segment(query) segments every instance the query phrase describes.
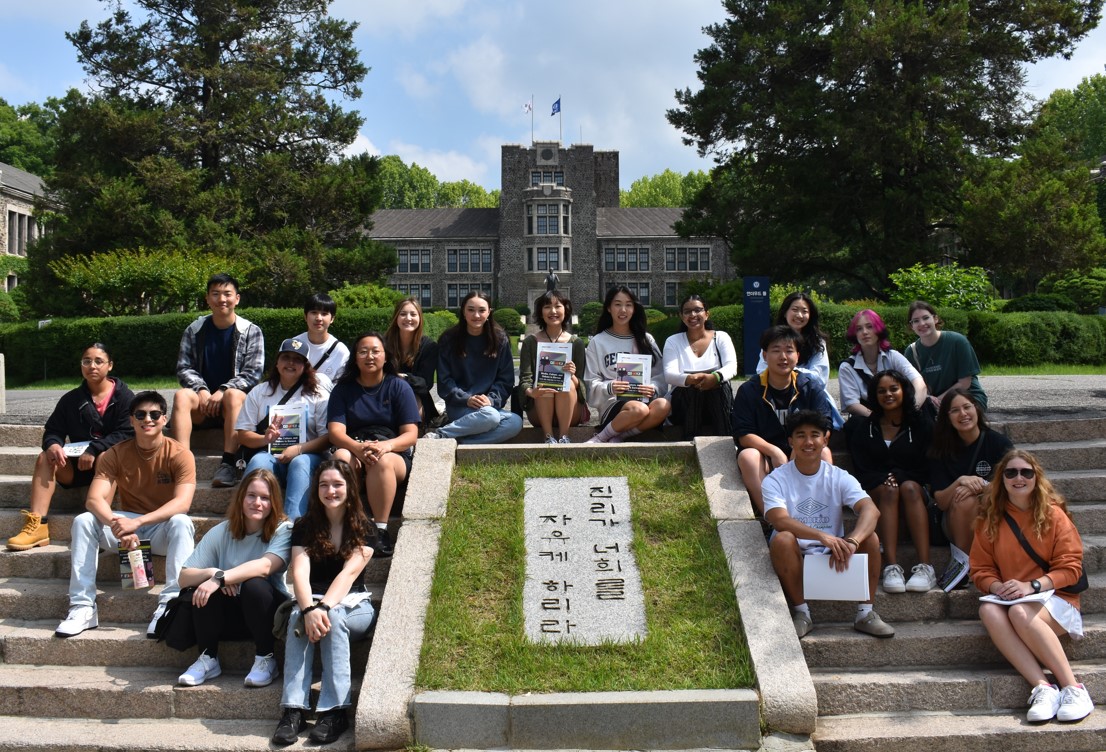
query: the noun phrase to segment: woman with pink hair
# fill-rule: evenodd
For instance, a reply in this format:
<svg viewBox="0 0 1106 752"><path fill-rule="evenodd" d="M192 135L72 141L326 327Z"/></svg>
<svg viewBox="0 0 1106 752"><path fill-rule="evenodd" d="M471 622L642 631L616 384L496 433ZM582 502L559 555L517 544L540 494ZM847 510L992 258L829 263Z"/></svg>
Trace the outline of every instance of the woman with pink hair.
<svg viewBox="0 0 1106 752"><path fill-rule="evenodd" d="M867 402L869 384L874 375L883 371L894 370L904 375L914 387L916 405L920 407L925 404L928 394L924 379L902 354L891 348L887 327L880 316L872 309L863 309L854 316L847 330L846 338L853 347L851 356L839 365L838 379L842 410L853 416L864 417L871 415L871 407Z"/></svg>

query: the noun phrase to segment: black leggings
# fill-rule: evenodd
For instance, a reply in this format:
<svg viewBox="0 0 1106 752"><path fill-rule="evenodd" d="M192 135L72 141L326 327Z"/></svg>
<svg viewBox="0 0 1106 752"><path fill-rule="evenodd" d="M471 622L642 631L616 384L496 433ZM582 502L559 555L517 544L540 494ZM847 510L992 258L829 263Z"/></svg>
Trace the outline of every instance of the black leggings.
<svg viewBox="0 0 1106 752"><path fill-rule="evenodd" d="M217 656L219 641L252 639L255 644L257 655L268 655L274 652L275 640L273 633L274 616L279 605L288 598L279 591L265 578L252 578L241 583L238 596L232 597L225 595L222 590L214 591L204 608L195 608L189 600L183 607L191 612L197 643L201 651L212 657Z"/></svg>

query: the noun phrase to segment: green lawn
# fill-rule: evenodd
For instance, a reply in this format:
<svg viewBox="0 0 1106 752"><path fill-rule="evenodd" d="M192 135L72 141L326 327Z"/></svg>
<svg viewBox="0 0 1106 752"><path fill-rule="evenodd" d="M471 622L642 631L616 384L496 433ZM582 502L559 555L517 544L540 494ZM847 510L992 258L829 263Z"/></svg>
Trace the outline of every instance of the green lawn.
<svg viewBox="0 0 1106 752"><path fill-rule="evenodd" d="M552 457L542 462L464 465L455 468L448 515L445 520L417 682L420 688L505 692L602 691L750 687L754 682L730 578L714 521L710 517L699 470L694 460L628 461L623 458L570 461ZM597 646L535 645L525 640L522 604L525 550L522 509L525 477L628 476L633 509L634 551L643 580L648 636L641 643Z"/></svg>

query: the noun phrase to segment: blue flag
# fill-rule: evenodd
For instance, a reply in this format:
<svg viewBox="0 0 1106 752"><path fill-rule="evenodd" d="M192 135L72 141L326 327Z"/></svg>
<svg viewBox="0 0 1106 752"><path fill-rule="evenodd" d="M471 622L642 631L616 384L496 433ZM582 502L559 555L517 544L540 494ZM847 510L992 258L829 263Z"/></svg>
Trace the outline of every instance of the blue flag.
<svg viewBox="0 0 1106 752"><path fill-rule="evenodd" d="M552 104L552 109L551 116L555 115L559 113L561 109L561 99L559 98Z"/></svg>

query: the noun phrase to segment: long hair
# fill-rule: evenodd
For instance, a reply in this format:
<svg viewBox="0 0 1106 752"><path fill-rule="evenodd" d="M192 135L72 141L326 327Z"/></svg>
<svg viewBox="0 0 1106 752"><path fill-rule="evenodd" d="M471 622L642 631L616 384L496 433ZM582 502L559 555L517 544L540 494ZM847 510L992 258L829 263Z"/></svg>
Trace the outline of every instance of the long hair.
<svg viewBox="0 0 1106 752"><path fill-rule="evenodd" d="M609 289L606 295L596 328L596 334L603 332L613 326L613 317L609 310L614 298L620 293L627 295L633 303L634 309L629 322L629 327L639 354L650 354L654 363L658 361L659 354L656 349L651 346L647 338L647 321L644 307L630 289L624 285L617 285Z"/></svg>
<svg viewBox="0 0 1106 752"><path fill-rule="evenodd" d="M448 341L451 345L453 354L458 358L466 358L466 346L468 334L466 321L464 317L464 308L468 301L474 298L478 298L486 302L489 307L489 314L483 326L481 335L484 339L485 344L483 354L488 357L497 357L500 346L507 338L506 331L494 320L494 313L489 295L479 290L472 290L461 300L459 322L444 333L439 341L440 348Z"/></svg>
<svg viewBox="0 0 1106 752"><path fill-rule="evenodd" d="M995 540L1000 526L1004 523L1004 516L1009 500L1003 474L1010 461L1019 458L1025 461L1035 471L1035 486L1030 495L1031 501L1030 511L1034 521L1034 530L1038 538L1043 538L1052 525L1050 506L1058 506L1070 519L1071 515L1064 498L1054 487L1045 475L1044 470L1035 456L1031 452L1015 448L1008 451L999 462L993 477L984 494L978 515L984 522L983 529L989 540Z"/></svg>
<svg viewBox="0 0 1106 752"><path fill-rule="evenodd" d="M817 306L809 294L802 291L796 291L785 297L777 313L775 324L787 324L786 313L794 302L799 301L805 302L809 310L809 317L807 322L800 333L802 341L799 350L799 364L807 363L817 352L826 350L826 335L820 330L820 318Z"/></svg>
<svg viewBox="0 0 1106 752"><path fill-rule="evenodd" d="M958 396L968 399L975 407L977 414L977 423L981 436L990 429L983 406L979 402L969 391L959 387L954 387L946 392L942 400L935 427L930 455L935 458L946 460L952 459L965 450L966 446L949 418L949 412L954 398Z"/></svg>
<svg viewBox="0 0 1106 752"><path fill-rule="evenodd" d="M351 355L338 379L338 383L346 383L355 382L360 374L359 367L357 361L356 352L360 347L363 340L371 338L377 338L385 350L385 358L382 371L385 375L395 373L390 351L387 346L383 335L376 331L370 331L360 334L354 341L354 345L351 349Z"/></svg>
<svg viewBox="0 0 1106 752"><path fill-rule="evenodd" d="M859 353L862 349L857 337L857 330L860 318L865 317L869 320L878 339L878 348L885 352L891 350L891 345L888 330L885 323L877 312L871 309L865 309L858 312L852 319L846 333L846 340L853 346L851 350L853 354Z"/></svg>
<svg viewBox="0 0 1106 752"><path fill-rule="evenodd" d="M547 327L542 311L544 307L558 301L563 305L565 313L562 323L562 329L567 332L571 332L573 310L571 302L560 290L545 291L535 299L532 315L534 322L544 333Z"/></svg>
<svg viewBox="0 0 1106 752"><path fill-rule="evenodd" d="M295 522L297 531L303 530L304 547L312 560L337 555L346 560L361 546L370 544L375 538L375 529L364 512L360 498L360 487L357 476L347 462L330 459L322 462L313 475L306 514ZM335 548L330 539L330 522L323 504L320 499L318 487L322 473L331 470L337 471L346 483L347 491L342 529L341 547Z"/></svg>
<svg viewBox="0 0 1106 752"><path fill-rule="evenodd" d="M251 472L242 479L237 488L233 501L227 508L225 517L228 521L231 537L236 540L241 540L247 535L245 515L243 505L250 484L257 479L268 485L271 504L270 512L263 522L260 533L262 541L266 542L270 541L280 523L286 519L280 485L275 475L269 470L261 468Z"/></svg>
<svg viewBox="0 0 1106 752"><path fill-rule="evenodd" d="M920 310L930 313L934 319L934 325L935 329L939 329L943 327L943 322L940 318L935 308L927 302L920 300L915 300L910 305L908 309L908 314L907 318L908 322L913 319L915 313Z"/></svg>
<svg viewBox="0 0 1106 752"><path fill-rule="evenodd" d="M397 369L413 367L419 351L420 344L424 335L424 315L419 301L414 297L407 297L397 302L394 307L391 321L385 333L384 345L389 355L389 359ZM397 323L400 312L407 305L413 306L418 314L419 322L414 334L410 347L404 347L400 330Z"/></svg>
<svg viewBox="0 0 1106 752"><path fill-rule="evenodd" d="M309 358L299 353L287 353L302 357L305 362L302 385L299 392L304 395L320 395L318 378ZM279 353L270 370L266 380L269 395L274 395L280 384L280 375L278 365L279 358L286 353Z"/></svg>
<svg viewBox="0 0 1106 752"><path fill-rule="evenodd" d="M696 294L689 294L679 303L680 317L680 322L676 333L688 332L688 328L683 319L683 309L686 304L690 302L697 302L709 313L709 306L705 300L700 296ZM704 329L711 330L715 329L713 322L708 318L704 324Z"/></svg>
<svg viewBox="0 0 1106 752"><path fill-rule="evenodd" d="M869 382L867 394L867 403L871 411L874 421L880 420L884 413L882 405L878 398L878 384L885 377L891 378L900 385L902 392L902 407L903 425L916 426L920 420L921 416L916 404L916 392L912 383L900 371L889 369L877 373Z"/></svg>

